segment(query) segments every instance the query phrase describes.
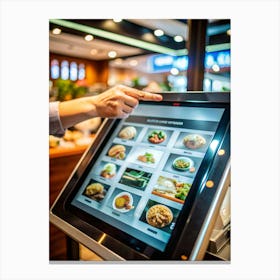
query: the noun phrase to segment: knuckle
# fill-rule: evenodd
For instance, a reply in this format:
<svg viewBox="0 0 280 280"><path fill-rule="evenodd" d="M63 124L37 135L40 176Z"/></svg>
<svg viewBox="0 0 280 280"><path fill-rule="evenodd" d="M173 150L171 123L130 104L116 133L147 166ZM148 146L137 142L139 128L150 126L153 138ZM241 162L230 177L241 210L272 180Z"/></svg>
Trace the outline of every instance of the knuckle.
<svg viewBox="0 0 280 280"><path fill-rule="evenodd" d="M121 99L123 96L123 92L119 90L116 90L115 93L115 97Z"/></svg>

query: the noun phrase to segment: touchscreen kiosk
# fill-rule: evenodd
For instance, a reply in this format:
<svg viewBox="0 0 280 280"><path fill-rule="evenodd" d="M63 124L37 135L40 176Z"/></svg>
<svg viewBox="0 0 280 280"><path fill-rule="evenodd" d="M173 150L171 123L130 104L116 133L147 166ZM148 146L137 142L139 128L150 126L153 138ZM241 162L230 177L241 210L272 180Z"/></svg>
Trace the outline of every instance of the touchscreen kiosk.
<svg viewBox="0 0 280 280"><path fill-rule="evenodd" d="M186 242L187 235L195 241L199 232L200 228L186 232L195 208L203 208L203 202L197 206L195 202L203 193L204 187L215 161L215 157L229 131L230 110L229 103L194 101L185 100L186 96L182 94L179 101L177 96L176 101L165 98L162 102L142 102L127 119L105 120L97 135L95 140L85 153L72 174L50 211L50 220L74 239L83 244L108 260L126 259L130 260L147 259L180 259L181 252L174 252L181 242L180 248L189 246ZM214 196L214 189L206 188L212 192L209 203L205 202L205 207L209 206L196 220L196 224L201 219L201 227ZM200 209L194 214L199 215Z"/></svg>

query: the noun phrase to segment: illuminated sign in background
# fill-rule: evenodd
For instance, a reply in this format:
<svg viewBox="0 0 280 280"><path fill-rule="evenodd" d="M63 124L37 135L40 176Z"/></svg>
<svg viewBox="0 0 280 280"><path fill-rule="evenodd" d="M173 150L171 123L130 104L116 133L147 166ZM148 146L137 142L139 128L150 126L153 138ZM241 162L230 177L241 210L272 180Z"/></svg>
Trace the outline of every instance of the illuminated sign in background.
<svg viewBox="0 0 280 280"><path fill-rule="evenodd" d="M188 68L188 56L178 56L180 57L170 55L158 54L160 55L151 56L148 62L148 66L149 72L153 73L154 72L167 72L174 68L178 69L180 71L186 71ZM215 65L217 65L221 68L230 67L230 50L226 50L224 51L210 52L205 54L205 68L210 68Z"/></svg>

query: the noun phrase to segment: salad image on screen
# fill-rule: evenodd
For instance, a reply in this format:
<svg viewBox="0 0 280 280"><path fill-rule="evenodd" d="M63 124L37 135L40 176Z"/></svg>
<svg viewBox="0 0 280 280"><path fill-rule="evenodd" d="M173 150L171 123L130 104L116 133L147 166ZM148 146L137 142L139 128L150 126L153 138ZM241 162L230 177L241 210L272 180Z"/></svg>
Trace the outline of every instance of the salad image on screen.
<svg viewBox="0 0 280 280"><path fill-rule="evenodd" d="M116 164L112 163L105 163L102 168L100 174L100 176L107 179L111 179L112 178L116 175L118 167Z"/></svg>
<svg viewBox="0 0 280 280"><path fill-rule="evenodd" d="M148 141L154 144L158 144L161 143L166 140L166 136L167 137L165 132L161 130L153 130L148 136Z"/></svg>
<svg viewBox="0 0 280 280"><path fill-rule="evenodd" d="M147 147L140 146L132 151L127 159L127 161L137 164L141 164L141 166L145 166L155 168L160 161L163 154L163 151L152 149L147 148Z"/></svg>
<svg viewBox="0 0 280 280"><path fill-rule="evenodd" d="M187 176L193 178L195 175L202 160L202 158L193 156L182 156L178 154L172 154L172 152L169 156L167 161L164 167L164 171L168 172L169 173L176 174L182 176Z"/></svg>
<svg viewBox="0 0 280 280"><path fill-rule="evenodd" d="M146 187L152 175L152 174L141 170L131 169L132 168L127 168L123 174L119 182L119 183L132 187L134 187L141 190L145 190Z"/></svg>
<svg viewBox="0 0 280 280"><path fill-rule="evenodd" d="M167 146L169 139L170 139L173 132L172 130L165 129L149 128L146 133L143 139L142 140L143 143L147 144L151 144L157 146Z"/></svg>
<svg viewBox="0 0 280 280"><path fill-rule="evenodd" d="M173 168L180 171L184 171L189 170L192 166L193 168L194 163L193 162L190 158L186 157L179 157L175 158L175 159L172 164Z"/></svg>
<svg viewBox="0 0 280 280"><path fill-rule="evenodd" d="M189 192L191 187L191 183L184 182L183 180L179 180L162 176L159 176L157 183L154 187L152 193L161 197L175 201L183 204Z"/></svg>

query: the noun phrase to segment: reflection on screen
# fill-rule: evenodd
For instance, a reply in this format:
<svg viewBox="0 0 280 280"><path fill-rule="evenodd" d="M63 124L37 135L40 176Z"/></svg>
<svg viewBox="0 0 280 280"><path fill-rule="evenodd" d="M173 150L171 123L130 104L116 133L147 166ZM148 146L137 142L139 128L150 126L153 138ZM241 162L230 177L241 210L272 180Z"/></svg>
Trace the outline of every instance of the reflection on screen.
<svg viewBox="0 0 280 280"><path fill-rule="evenodd" d="M121 122L106 144L104 149L96 160L93 166L72 202L77 207L153 247L159 250L164 251L181 210L191 188L195 177L207 150L213 138L224 110L219 108L155 106L141 104L131 116Z"/></svg>

